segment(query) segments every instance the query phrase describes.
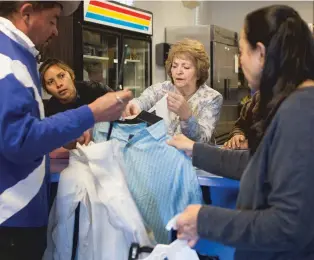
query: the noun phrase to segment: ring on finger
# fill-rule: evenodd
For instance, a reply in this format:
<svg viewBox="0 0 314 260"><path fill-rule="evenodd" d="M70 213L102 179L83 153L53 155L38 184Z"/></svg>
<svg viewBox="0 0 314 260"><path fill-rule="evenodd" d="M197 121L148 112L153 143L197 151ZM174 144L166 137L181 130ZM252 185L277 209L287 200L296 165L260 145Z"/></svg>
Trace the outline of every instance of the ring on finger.
<svg viewBox="0 0 314 260"><path fill-rule="evenodd" d="M119 103L124 104L124 102L122 98L116 95L116 98Z"/></svg>

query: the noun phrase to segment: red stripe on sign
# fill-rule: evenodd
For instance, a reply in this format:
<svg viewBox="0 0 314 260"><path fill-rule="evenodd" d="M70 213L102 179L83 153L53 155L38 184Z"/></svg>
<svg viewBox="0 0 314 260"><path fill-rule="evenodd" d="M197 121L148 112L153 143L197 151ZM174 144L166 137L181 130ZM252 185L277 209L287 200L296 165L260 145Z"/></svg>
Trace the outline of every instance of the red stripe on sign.
<svg viewBox="0 0 314 260"><path fill-rule="evenodd" d="M122 8L123 7L120 7L106 3L97 1L90 1L90 5L92 5L103 8L107 9L121 13L122 13L136 17L140 18L151 21L151 17L143 14L137 13L137 12Z"/></svg>

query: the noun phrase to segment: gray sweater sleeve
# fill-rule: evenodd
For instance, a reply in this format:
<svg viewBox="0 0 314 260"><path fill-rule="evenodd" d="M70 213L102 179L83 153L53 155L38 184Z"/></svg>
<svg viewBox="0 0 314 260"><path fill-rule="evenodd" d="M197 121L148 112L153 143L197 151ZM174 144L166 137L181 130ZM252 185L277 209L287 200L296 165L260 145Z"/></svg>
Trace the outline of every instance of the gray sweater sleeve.
<svg viewBox="0 0 314 260"><path fill-rule="evenodd" d="M250 155L248 150L233 150L221 149L207 144L201 143L195 143L193 149L193 165L198 168L213 174L232 179L240 180L241 176L249 161Z"/></svg>
<svg viewBox="0 0 314 260"><path fill-rule="evenodd" d="M264 139L249 165L247 169L248 176L243 176L240 189L248 190L253 189L248 198L246 194L242 194L241 199L253 201L247 207L243 206L237 210L225 209L212 206L202 206L198 216L198 232L201 237L232 246L244 250L254 250L276 252L305 250L306 246L313 240L314 222L313 202L314 194L314 176L313 172L314 166L314 123L313 105L304 104L303 100L297 102L285 113L278 114L276 118ZM258 194L262 195L263 199L260 206L254 205L254 197ZM268 189L262 185L262 172L267 176ZM313 99L307 101L313 103Z"/></svg>

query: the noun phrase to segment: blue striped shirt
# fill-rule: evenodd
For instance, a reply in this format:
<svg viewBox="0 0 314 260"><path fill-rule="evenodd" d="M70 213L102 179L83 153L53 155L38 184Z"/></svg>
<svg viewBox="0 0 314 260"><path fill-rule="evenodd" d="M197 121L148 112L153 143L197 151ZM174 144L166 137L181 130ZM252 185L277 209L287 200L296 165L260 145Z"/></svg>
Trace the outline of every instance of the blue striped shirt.
<svg viewBox="0 0 314 260"><path fill-rule="evenodd" d="M152 229L157 243L165 243L169 242L169 237L165 228L169 220L176 215L181 212L190 204L202 204L202 196L195 170L192 165L191 160L182 152L166 144L166 140L169 138L164 121L160 121L149 127L144 124L135 125L119 124L115 124L112 131L111 138L117 139L124 143L123 159L125 166L125 174L129 189L147 226ZM101 123L95 125L94 134L94 138L96 142L106 140L108 129L108 123Z"/></svg>

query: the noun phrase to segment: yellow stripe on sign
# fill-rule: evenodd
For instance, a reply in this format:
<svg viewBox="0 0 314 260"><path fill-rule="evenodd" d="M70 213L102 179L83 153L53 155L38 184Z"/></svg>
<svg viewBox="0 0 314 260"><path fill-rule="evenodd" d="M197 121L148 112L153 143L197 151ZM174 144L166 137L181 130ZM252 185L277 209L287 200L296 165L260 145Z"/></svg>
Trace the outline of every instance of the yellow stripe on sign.
<svg viewBox="0 0 314 260"><path fill-rule="evenodd" d="M124 14L114 11L90 5L89 4L88 11L90 12L98 14L117 19L134 23L146 26L150 26L150 21L147 21L147 20L135 17L125 14Z"/></svg>

